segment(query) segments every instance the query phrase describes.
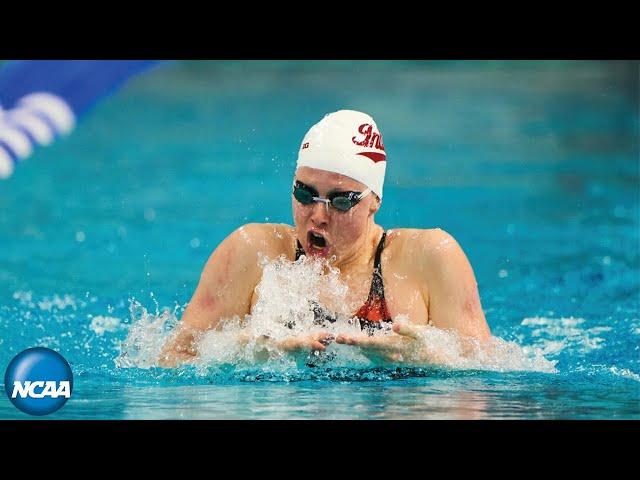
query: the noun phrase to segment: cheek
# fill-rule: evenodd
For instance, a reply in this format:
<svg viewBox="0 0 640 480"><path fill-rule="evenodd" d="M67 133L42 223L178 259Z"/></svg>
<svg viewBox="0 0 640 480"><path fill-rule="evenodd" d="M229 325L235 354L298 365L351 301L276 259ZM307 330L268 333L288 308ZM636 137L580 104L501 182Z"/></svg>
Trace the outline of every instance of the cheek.
<svg viewBox="0 0 640 480"><path fill-rule="evenodd" d="M300 210L295 199L292 198L292 214L295 222L296 221L297 222L300 217Z"/></svg>
<svg viewBox="0 0 640 480"><path fill-rule="evenodd" d="M301 207L299 203L294 199L292 201L292 210L294 222L296 226L302 226L305 222L306 218L305 209Z"/></svg>
<svg viewBox="0 0 640 480"><path fill-rule="evenodd" d="M351 210L337 218L335 223L337 228L336 229L339 233L341 241L340 243L347 244L351 244L354 238L360 237L363 233L366 227L367 211L357 211Z"/></svg>

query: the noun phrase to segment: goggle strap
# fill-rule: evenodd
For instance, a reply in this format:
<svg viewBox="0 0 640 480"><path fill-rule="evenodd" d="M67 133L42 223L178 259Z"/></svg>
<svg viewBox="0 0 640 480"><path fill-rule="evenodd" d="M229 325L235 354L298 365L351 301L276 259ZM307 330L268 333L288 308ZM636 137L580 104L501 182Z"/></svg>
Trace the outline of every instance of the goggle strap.
<svg viewBox="0 0 640 480"><path fill-rule="evenodd" d="M369 195L372 192L370 188L367 188L366 190L361 193L361 194L357 196L358 201L359 201L363 199Z"/></svg>

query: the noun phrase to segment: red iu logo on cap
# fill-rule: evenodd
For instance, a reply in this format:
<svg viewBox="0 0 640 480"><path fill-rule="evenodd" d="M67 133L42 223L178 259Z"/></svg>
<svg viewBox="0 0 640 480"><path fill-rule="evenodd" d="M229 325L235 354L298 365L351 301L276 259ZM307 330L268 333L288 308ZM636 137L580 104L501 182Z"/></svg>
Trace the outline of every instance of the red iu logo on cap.
<svg viewBox="0 0 640 480"><path fill-rule="evenodd" d="M374 148L382 152L361 152L357 154L370 158L373 162L386 161L386 156L381 134L373 130L373 126L370 124L363 124L359 126L358 131L363 137L357 140L357 136L352 137L352 140L355 145L361 146L367 148Z"/></svg>

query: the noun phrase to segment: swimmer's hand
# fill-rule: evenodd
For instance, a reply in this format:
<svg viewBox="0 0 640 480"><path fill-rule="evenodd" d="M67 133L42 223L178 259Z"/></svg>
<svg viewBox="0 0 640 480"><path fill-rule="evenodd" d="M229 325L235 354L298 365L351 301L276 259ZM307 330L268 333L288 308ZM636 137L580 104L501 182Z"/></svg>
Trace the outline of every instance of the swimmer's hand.
<svg viewBox="0 0 640 480"><path fill-rule="evenodd" d="M375 363L408 363L418 365L438 363L442 363L440 356L426 344L421 333L429 327L404 322L393 324L393 330L394 334L382 336L369 336L364 334L354 335L341 334L337 336L336 343L355 346L359 348L361 353Z"/></svg>
<svg viewBox="0 0 640 480"><path fill-rule="evenodd" d="M183 364L189 364L196 361L198 353L196 343L202 333L203 332L184 324L180 324L166 342L162 349L159 357L157 361L158 366L164 368L175 368Z"/></svg>
<svg viewBox="0 0 640 480"><path fill-rule="evenodd" d="M252 345L256 361L268 361L277 351L287 353L296 353L320 351L324 351L329 343L334 340L334 335L324 332L318 332L310 334L290 337L278 341L265 335L255 337L251 332L245 331L238 334L236 340L238 345L242 348ZM158 366L165 368L174 368L184 364L196 363L198 357L197 342L203 332L182 324L164 346L157 362Z"/></svg>
<svg viewBox="0 0 640 480"><path fill-rule="evenodd" d="M311 334L296 336L287 338L278 342L278 346L282 351L289 352L297 352L306 350L317 351L324 351L329 344L334 340L334 335L326 332L317 332Z"/></svg>
<svg viewBox="0 0 640 480"><path fill-rule="evenodd" d="M242 333L237 336L240 345L244 347L248 345L251 341L255 342L256 347L266 347L270 349L277 349L283 352L293 352L307 350L313 350L324 351L329 343L334 340L334 335L324 332L317 332L310 334L290 337L278 341L266 335L261 335L255 338L249 333Z"/></svg>
<svg viewBox="0 0 640 480"><path fill-rule="evenodd" d="M282 353L295 355L312 353L318 351L324 351L329 343L334 340L334 336L325 332L318 332L311 334L289 337L282 340L277 340L266 335L262 335L255 337L250 333L241 333L237 338L238 342L241 347L246 347L251 344L253 349L254 359L259 362L264 362L282 355Z"/></svg>

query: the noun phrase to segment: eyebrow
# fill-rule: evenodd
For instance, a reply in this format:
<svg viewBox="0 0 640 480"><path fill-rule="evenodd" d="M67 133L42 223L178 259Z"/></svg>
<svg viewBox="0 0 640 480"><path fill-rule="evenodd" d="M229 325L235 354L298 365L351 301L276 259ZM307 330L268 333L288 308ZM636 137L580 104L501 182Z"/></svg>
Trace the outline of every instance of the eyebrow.
<svg viewBox="0 0 640 480"><path fill-rule="evenodd" d="M296 178L295 181L297 183L304 187L308 188L314 191L319 195L319 193L316 187L307 184L303 182Z"/></svg>
<svg viewBox="0 0 640 480"><path fill-rule="evenodd" d="M356 193L360 193L360 192L352 190L343 190L335 189L333 190L332 190L327 193L327 197L334 195L341 194ZM319 195L319 192L317 188L311 185L309 185L303 182L296 178L296 182L302 185L303 186L313 190Z"/></svg>

